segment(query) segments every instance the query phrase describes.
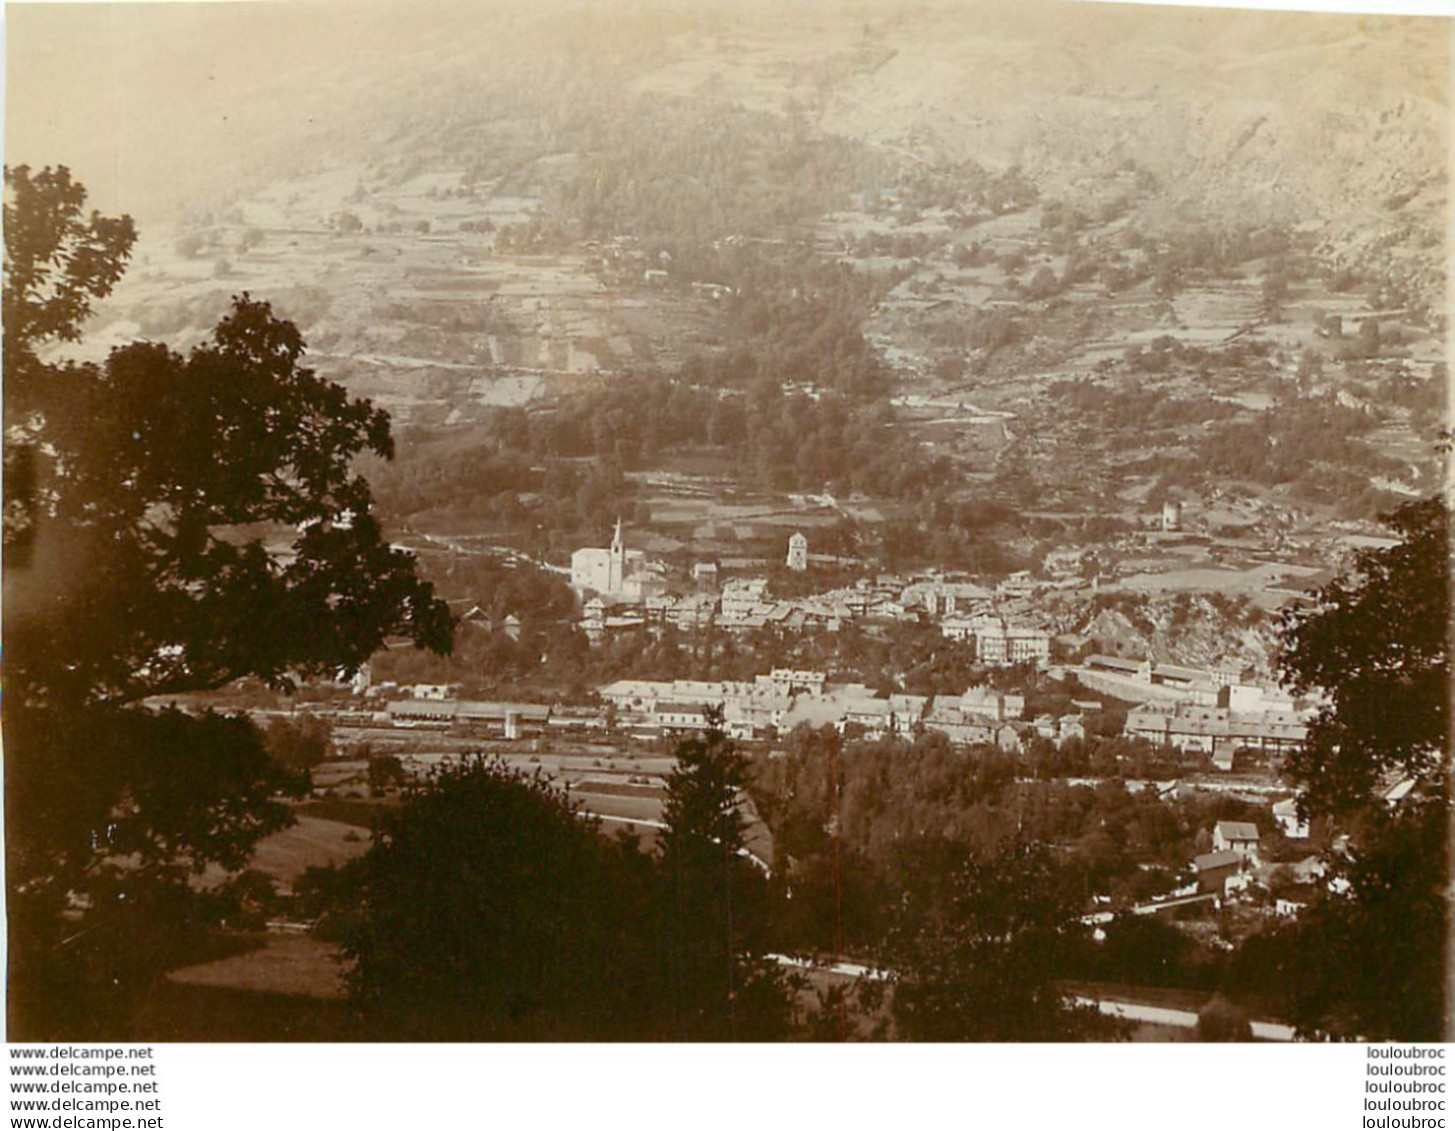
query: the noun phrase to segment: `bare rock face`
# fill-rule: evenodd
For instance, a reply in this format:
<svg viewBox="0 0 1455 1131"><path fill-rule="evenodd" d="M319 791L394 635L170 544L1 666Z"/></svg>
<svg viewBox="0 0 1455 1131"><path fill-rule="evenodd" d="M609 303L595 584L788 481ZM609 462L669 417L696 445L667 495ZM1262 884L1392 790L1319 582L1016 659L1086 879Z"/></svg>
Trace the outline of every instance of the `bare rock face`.
<svg viewBox="0 0 1455 1131"><path fill-rule="evenodd" d="M1400 210L1416 207L1422 224L1440 222L1450 114L1444 81L1447 48L1436 21L1229 13L1078 12L1035 5L1020 18L963 9L895 28L884 39L897 50L886 64L835 89L822 120L823 127L869 141L912 140L927 157L1021 166L1031 177L1072 182L1099 170L1132 165L1155 176L1163 187L1168 220L1194 209L1206 220L1326 221L1356 230L1401 194L1412 194Z"/></svg>

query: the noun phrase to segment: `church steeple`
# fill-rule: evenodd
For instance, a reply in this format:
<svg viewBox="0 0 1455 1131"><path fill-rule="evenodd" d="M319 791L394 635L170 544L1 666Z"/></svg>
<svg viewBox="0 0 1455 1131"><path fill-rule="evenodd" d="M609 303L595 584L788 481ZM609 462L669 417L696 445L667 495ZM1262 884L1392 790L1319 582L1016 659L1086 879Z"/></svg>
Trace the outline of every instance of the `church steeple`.
<svg viewBox="0 0 1455 1131"><path fill-rule="evenodd" d="M625 576L625 552L621 519L617 518L608 561L608 593L620 594Z"/></svg>

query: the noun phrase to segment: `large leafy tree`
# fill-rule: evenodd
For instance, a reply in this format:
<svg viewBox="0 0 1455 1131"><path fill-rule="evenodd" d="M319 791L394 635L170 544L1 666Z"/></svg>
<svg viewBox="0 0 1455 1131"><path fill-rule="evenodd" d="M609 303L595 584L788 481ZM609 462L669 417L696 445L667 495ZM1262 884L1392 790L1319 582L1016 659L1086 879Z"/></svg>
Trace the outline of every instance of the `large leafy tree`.
<svg viewBox="0 0 1455 1131"><path fill-rule="evenodd" d="M244 294L217 327L210 342L182 357L159 345L142 343L115 350L101 367L58 367L40 397L43 442L55 455L42 487L47 501L37 524L30 568L14 575L6 678L20 681L29 696L57 703L127 702L158 694L220 686L246 674L285 686L295 674L321 675L359 666L390 633L407 633L436 650L450 645L450 618L414 571L414 558L384 540L366 481L351 472L352 458L363 450L392 455L387 415L299 365L304 346L296 328Z"/></svg>
<svg viewBox="0 0 1455 1131"><path fill-rule="evenodd" d="M12 1033L61 1037L123 1035L130 1008L171 955L178 921L199 915L186 879L213 864L239 869L257 840L290 819L276 797L296 783L266 756L259 734L245 721L149 712L140 703L149 696L217 687L249 674L286 689L298 678L357 667L393 632L440 651L450 647L450 617L405 553L390 547L372 513L368 485L350 470L357 453L392 454L387 416L302 367L303 344L296 328L244 294L206 342L185 357L144 342L114 351L103 365L73 364L47 357L54 344L77 339L91 300L104 296L121 275L134 236L130 220L83 214L85 191L64 168L37 173L6 169L4 292L6 459L4 678Z"/></svg>
<svg viewBox="0 0 1455 1131"><path fill-rule="evenodd" d="M1245 979L1277 988L1292 1019L1308 1035L1437 1041L1446 1033L1446 989L1449 805L1448 801L1450 576L1447 506L1440 497L1405 504L1388 519L1403 540L1395 547L1361 553L1351 568L1319 592L1312 605L1286 615L1282 672L1295 691L1325 696L1304 748L1289 759L1288 771L1302 788L1300 803L1307 815L1326 817L1347 839L1347 848L1328 857L1334 885L1291 927L1251 941L1238 963Z"/></svg>
<svg viewBox="0 0 1455 1131"><path fill-rule="evenodd" d="M347 870L336 904L349 925L345 931L352 995L371 1033L391 1039L478 1040L525 1039L642 1039L660 1035L661 999L655 945L650 933L651 861L630 844L601 837L597 823L583 819L559 788L540 777L521 776L495 761L472 757L408 788L404 805L386 816L368 853Z"/></svg>
<svg viewBox="0 0 1455 1131"><path fill-rule="evenodd" d="M1403 540L1392 548L1361 552L1351 567L1319 592L1312 606L1292 611L1283 620L1283 647L1280 663L1285 680L1297 694L1318 693L1326 697L1303 749L1289 758L1288 771L1303 787L1301 803L1312 815L1352 815L1368 809L1393 775L1412 778L1425 793L1443 787L1449 736L1450 567L1447 508L1440 497L1405 504L1389 517L1389 525Z"/></svg>
<svg viewBox="0 0 1455 1131"><path fill-rule="evenodd" d="M110 217L83 210L87 193L64 166L33 173L27 165L5 168L6 199L3 210L5 251L3 317L7 413L28 408L29 385L20 378L44 374L35 352L50 341L76 341L93 300L106 297L122 275L137 233L130 216Z"/></svg>
<svg viewBox="0 0 1455 1131"><path fill-rule="evenodd" d="M679 766L669 778L660 857L642 852L634 839L609 839L547 778L523 776L494 761L473 757L407 786L404 805L384 818L369 852L333 883L332 907L342 923L354 1002L371 1034L390 1039L773 1039L788 1035L793 1014L788 982L763 952L769 894L764 876L744 856L741 800L745 765L718 730L678 746Z"/></svg>
<svg viewBox="0 0 1455 1131"><path fill-rule="evenodd" d="M64 166L35 174L25 165L5 169L4 236L3 337L5 457L4 551L11 562L25 558L34 535L37 497L38 416L36 400L53 368L40 363L36 352L52 342L76 340L93 299L105 298L122 275L136 235L130 217L105 217L96 212L84 214L85 191Z"/></svg>

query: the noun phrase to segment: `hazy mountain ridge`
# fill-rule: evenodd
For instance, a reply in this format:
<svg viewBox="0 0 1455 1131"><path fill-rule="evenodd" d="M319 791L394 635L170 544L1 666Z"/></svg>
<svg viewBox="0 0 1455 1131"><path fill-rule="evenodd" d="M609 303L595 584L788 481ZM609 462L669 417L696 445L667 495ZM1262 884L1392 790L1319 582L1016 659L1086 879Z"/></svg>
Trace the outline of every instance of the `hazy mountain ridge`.
<svg viewBox="0 0 1455 1131"><path fill-rule="evenodd" d="M675 263L673 286L642 290L647 263L611 275L583 244L602 175L639 181L612 199L594 237L661 237L632 225L674 212L679 235L699 209L698 245L729 235L778 238L857 197L874 217L819 225L818 240L854 239L923 172L944 181L963 212L988 177L1016 168L1040 199L1091 211L1120 195L1129 214L1083 233L1106 244L1131 229L1154 238L1189 228L1286 227L1309 235L1322 269L1355 263L1367 278L1394 278L1431 309L1442 310L1448 137L1447 44L1439 21L1149 10L1066 4L738 7L729 12L615 5L609 13L566 5L529 14L465 6L342 8L313 4L282 7L278 18L231 11L214 28L241 41L262 28L266 69L236 58L216 39L216 58L194 59L196 12L149 38L130 24L111 70L129 82L177 64L159 105L138 98L126 127L159 169L169 146L188 146L195 158L157 176L185 209L178 232L201 235L203 248L176 263L177 232L146 220L135 269L94 329L122 320L97 346L135 329L184 341L204 330L232 290L308 299L295 311L329 372L407 414L422 399L439 420L483 396L466 366L588 374L666 362L731 339L720 304L686 292L687 281L713 282L711 264ZM895 217L891 231L983 242L997 253L1035 244L1036 212L996 218L997 204L929 231ZM771 123L789 123L763 154L707 154L700 168L685 168L694 134L724 128L730 141L769 135ZM971 314L1013 276L1010 268L967 282L960 305ZM1150 293L1144 314L1117 313L1106 334L1176 321ZM783 223L737 199L765 183L787 197ZM525 233L512 247L463 228L486 219ZM844 139L839 181L818 170L825 138ZM887 261L934 286L936 256ZM95 61L81 47L36 55L52 66ZM172 118L181 83L196 89L197 115ZM24 131L13 131L11 159L42 163L54 155L19 151ZM334 230L343 215L361 217L361 236ZM147 177L136 177L137 205L149 206ZM1246 316L1234 312L1217 324L1231 334ZM250 227L263 233L258 246L241 247Z"/></svg>

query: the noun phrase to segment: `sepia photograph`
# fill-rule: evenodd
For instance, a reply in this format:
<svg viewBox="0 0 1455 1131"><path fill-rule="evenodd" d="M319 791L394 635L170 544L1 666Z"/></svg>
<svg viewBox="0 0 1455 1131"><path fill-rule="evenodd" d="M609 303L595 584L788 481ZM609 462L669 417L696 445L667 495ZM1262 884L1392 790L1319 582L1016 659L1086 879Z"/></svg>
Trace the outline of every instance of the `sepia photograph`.
<svg viewBox="0 0 1455 1131"><path fill-rule="evenodd" d="M998 0L430 0L6 5L3 321L3 680L6 1042L13 1044L434 1043L1429 1044L1450 1039L1449 173L1452 24L1448 17Z"/></svg>

